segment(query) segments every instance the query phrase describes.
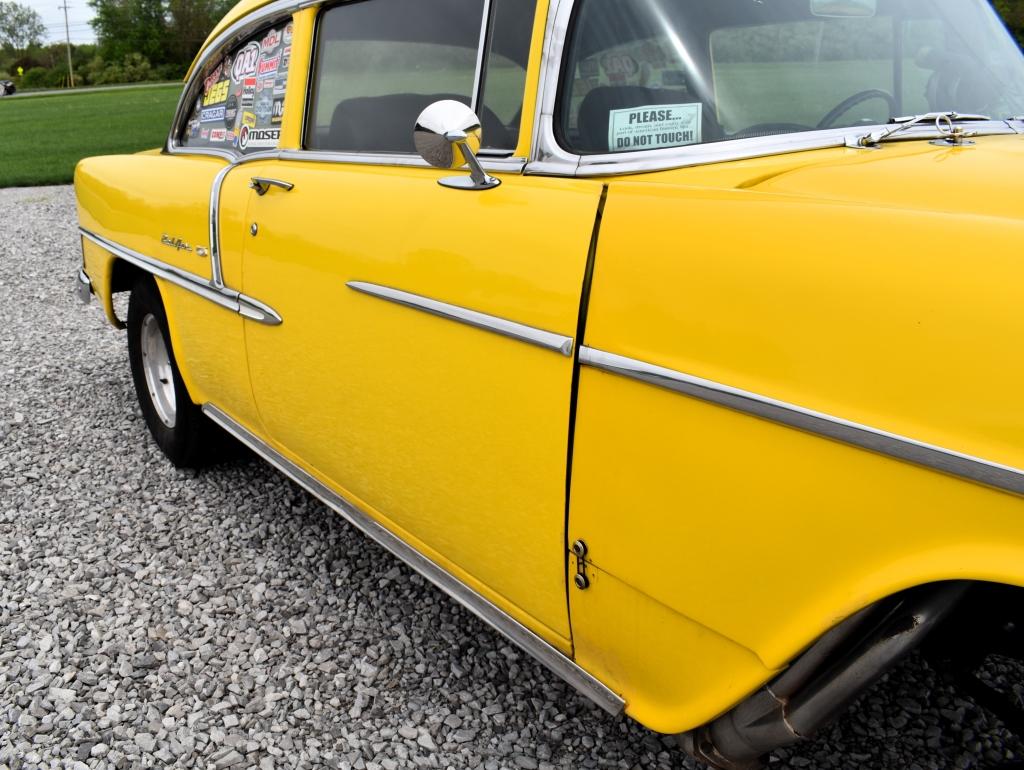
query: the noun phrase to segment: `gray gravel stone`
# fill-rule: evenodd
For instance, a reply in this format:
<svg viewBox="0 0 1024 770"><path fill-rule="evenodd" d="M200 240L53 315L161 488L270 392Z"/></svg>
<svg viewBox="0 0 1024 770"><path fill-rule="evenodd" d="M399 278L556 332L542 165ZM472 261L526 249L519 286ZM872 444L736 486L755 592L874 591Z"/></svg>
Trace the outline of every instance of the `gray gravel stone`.
<svg viewBox="0 0 1024 770"><path fill-rule="evenodd" d="M0 189L0 767L117 770L166 766L208 768L489 768L695 768L666 741L626 719L611 719L367 540L263 463L237 457L201 474L173 470L149 439L132 391L123 334L108 327L97 306L80 307L70 290L81 257L71 188ZM1024 755L1024 747L993 718L941 682L919 659L913 656L816 740L778 753L771 768L926 770L964 768ZM1024 698L1024 672L1018 664L995 660L982 676L1019 699Z"/></svg>

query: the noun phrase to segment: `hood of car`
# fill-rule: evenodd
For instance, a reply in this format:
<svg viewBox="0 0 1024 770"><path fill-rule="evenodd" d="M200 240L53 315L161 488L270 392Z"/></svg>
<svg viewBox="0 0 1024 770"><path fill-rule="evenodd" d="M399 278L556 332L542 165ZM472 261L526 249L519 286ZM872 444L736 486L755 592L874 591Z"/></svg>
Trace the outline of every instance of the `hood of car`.
<svg viewBox="0 0 1024 770"><path fill-rule="evenodd" d="M813 159L794 155L788 168L780 168L745 180L737 186L758 191L812 198L821 201L841 201L885 208L924 210L954 214L1017 219L1024 219L1024 207L1021 203L1021 189L1024 178L1024 135L976 136L973 144L960 147L937 146L926 140L917 140L885 143L878 149L846 149L827 151L828 158Z"/></svg>

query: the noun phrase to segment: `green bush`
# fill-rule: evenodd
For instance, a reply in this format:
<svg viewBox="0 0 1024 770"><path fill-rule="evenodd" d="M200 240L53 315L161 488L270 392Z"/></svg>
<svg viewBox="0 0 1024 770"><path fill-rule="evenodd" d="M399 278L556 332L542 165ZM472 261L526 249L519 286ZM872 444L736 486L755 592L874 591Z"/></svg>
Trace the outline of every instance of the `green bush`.
<svg viewBox="0 0 1024 770"><path fill-rule="evenodd" d="M21 87L26 89L39 88L43 88L47 86L47 80L49 72L46 68L40 67L33 67L30 69L26 70L22 78Z"/></svg>
<svg viewBox="0 0 1024 770"><path fill-rule="evenodd" d="M160 81L175 81L182 80L187 72L188 66L179 64L164 64L154 68L152 72L152 79Z"/></svg>
<svg viewBox="0 0 1024 770"><path fill-rule="evenodd" d="M68 71L66 67L58 67L47 70L46 81L46 87L51 88L59 88L68 86L69 82Z"/></svg>
<svg viewBox="0 0 1024 770"><path fill-rule="evenodd" d="M78 71L81 82L95 85L102 85L141 82L154 79L156 74L147 58L136 52L125 56L121 63L108 63L101 56L96 56Z"/></svg>

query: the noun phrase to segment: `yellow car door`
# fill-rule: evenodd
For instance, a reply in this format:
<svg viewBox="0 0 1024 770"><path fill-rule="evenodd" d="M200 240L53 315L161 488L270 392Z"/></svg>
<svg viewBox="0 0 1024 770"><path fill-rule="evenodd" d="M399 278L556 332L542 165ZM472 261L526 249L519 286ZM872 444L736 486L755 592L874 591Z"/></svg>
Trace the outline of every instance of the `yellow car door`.
<svg viewBox="0 0 1024 770"><path fill-rule="evenodd" d="M565 586L565 503L575 341L588 254L603 186L593 181L524 177L515 158L485 163L502 182L497 188L467 192L438 184L448 173L429 168L414 152L412 130L422 107L445 98L474 103L482 117L485 153L511 155L517 145L525 71L533 28L517 0L492 1L493 44L487 62L489 90L480 88L483 0L422 3L418 0L372 0L327 8L320 17L303 147L238 169L260 187L249 206L250 233L244 258L244 287L279 311L281 326L246 330L253 392L267 434L279 449L507 613L565 652L571 650Z"/></svg>

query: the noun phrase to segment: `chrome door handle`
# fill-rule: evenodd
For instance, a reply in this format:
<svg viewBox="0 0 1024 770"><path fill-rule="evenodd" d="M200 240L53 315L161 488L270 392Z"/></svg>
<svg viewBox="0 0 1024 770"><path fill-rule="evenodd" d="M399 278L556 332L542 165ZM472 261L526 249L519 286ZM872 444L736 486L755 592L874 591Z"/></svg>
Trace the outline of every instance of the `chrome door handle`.
<svg viewBox="0 0 1024 770"><path fill-rule="evenodd" d="M258 195L262 196L266 194L272 186L280 188L286 192L290 191L294 188L294 184L286 181L271 178L257 177L252 177L250 183L250 188L256 191Z"/></svg>

